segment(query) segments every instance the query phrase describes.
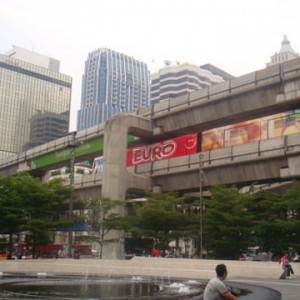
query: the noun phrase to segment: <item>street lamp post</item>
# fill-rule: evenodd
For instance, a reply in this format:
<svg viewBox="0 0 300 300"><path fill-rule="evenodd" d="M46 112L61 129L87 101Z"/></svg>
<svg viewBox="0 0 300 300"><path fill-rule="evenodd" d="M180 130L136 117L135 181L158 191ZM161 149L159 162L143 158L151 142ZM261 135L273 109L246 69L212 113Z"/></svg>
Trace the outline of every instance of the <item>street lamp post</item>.
<svg viewBox="0 0 300 300"><path fill-rule="evenodd" d="M203 155L204 154L200 153L199 158L199 191L200 209L200 230L199 241L200 251L199 255L201 260L203 257L203 196L202 185L203 175L203 171L202 166L203 168L203 163L202 158L203 160Z"/></svg>
<svg viewBox="0 0 300 300"><path fill-rule="evenodd" d="M70 181L70 187L72 188L74 187L75 167L75 158L76 138L76 131L75 131L71 133L72 137L71 142L69 146L71 150L70 151L70 177L69 175ZM73 232L73 226L72 222L73 212L73 201L74 199L73 194L73 190L72 190L70 195L69 204L69 219L70 225L69 223L68 238L68 250L67 257L70 258L72 257L72 252Z"/></svg>

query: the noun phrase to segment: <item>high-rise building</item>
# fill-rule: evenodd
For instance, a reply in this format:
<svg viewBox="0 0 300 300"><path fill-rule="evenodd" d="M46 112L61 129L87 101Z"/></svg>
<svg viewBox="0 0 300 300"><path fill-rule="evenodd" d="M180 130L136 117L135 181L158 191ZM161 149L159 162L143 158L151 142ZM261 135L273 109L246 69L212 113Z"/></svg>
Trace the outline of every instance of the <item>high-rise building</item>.
<svg viewBox="0 0 300 300"><path fill-rule="evenodd" d="M234 78L234 76L215 66L211 64L200 65L200 69L209 71L211 74L219 76L225 81L228 81Z"/></svg>
<svg viewBox="0 0 300 300"><path fill-rule="evenodd" d="M231 75L209 64L203 66L203 68L197 66L189 63L187 63L172 65L170 61L165 61L166 66L158 71L157 73L151 74L151 102L156 103L177 97L196 90L233 78ZM226 74L226 78L222 77Z"/></svg>
<svg viewBox="0 0 300 300"><path fill-rule="evenodd" d="M59 73L59 61L54 59L48 58L48 68L44 67L48 57L39 54L31 53L27 50L19 47L15 47L6 54L0 54L0 159L12 154L21 152L27 150L32 147L45 143L67 133L69 128L69 118L71 97L72 77ZM38 62L40 58L43 58L40 64ZM27 57L29 61L23 61ZM15 57L23 58L17 60Z"/></svg>
<svg viewBox="0 0 300 300"><path fill-rule="evenodd" d="M5 53L5 55L9 56L9 57L21 60L36 65L46 68L52 71L59 72L60 66L60 61L51 57L31 51L27 49L17 46L13 45L13 48Z"/></svg>
<svg viewBox="0 0 300 300"><path fill-rule="evenodd" d="M274 65L290 60L295 59L299 57L299 54L294 51L290 44L290 42L285 34L282 42L281 45L281 47L278 53L276 51L275 53L272 57L271 55L271 62L267 63L267 67L270 66Z"/></svg>
<svg viewBox="0 0 300 300"><path fill-rule="evenodd" d="M77 125L77 129L80 130L105 122L111 115L121 112L132 112L144 107L149 106L150 102L150 75L146 64L131 57L106 48L101 48L90 53L85 63L85 69L82 81L81 108L78 112Z"/></svg>

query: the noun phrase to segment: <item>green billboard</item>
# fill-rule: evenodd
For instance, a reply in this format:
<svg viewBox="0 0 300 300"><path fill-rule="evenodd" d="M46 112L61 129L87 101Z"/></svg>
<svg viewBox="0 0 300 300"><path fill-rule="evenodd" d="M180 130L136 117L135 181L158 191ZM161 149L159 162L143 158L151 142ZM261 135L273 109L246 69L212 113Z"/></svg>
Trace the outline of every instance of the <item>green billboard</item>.
<svg viewBox="0 0 300 300"><path fill-rule="evenodd" d="M67 148L60 149L35 158L29 161L29 163L32 169L36 169L48 166L57 163L63 162L71 159L71 155L72 147L65 147ZM103 151L104 140L104 136L100 136L93 139L87 140L75 147L75 157L79 157L85 155L97 152Z"/></svg>
<svg viewBox="0 0 300 300"><path fill-rule="evenodd" d="M67 147L36 157L28 162L32 169L37 169L49 166L60 162L67 161L71 159L71 155L72 147ZM98 137L85 141L81 143L75 147L75 158L90 154L98 152L98 156L103 153L104 143L104 136L98 136ZM128 135L127 141L130 142L136 139L134 136Z"/></svg>

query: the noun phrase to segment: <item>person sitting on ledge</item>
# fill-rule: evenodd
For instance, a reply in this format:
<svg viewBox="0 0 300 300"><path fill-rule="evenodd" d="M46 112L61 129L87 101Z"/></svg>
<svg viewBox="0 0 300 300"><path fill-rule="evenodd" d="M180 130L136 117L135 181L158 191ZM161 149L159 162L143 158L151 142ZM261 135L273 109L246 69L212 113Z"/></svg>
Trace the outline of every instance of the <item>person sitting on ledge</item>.
<svg viewBox="0 0 300 300"><path fill-rule="evenodd" d="M226 279L227 275L228 275L226 266L224 264L220 264L216 266L216 274L217 276L209 281L205 288L204 292L204 296L203 300L217 300L221 299L238 300L238 298L234 296L226 286L223 281Z"/></svg>

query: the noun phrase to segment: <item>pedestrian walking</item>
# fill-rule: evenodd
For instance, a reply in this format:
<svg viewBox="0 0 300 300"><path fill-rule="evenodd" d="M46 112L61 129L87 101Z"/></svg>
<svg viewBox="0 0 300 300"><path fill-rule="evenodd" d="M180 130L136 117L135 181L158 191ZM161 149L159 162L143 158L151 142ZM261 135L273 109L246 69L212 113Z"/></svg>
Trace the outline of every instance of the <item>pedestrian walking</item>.
<svg viewBox="0 0 300 300"><path fill-rule="evenodd" d="M290 279L292 274L293 275L294 275L294 271L290 263L290 258L289 253L286 253L285 255L280 258L280 264L283 270L283 272L280 277L280 279L284 279L286 278Z"/></svg>

